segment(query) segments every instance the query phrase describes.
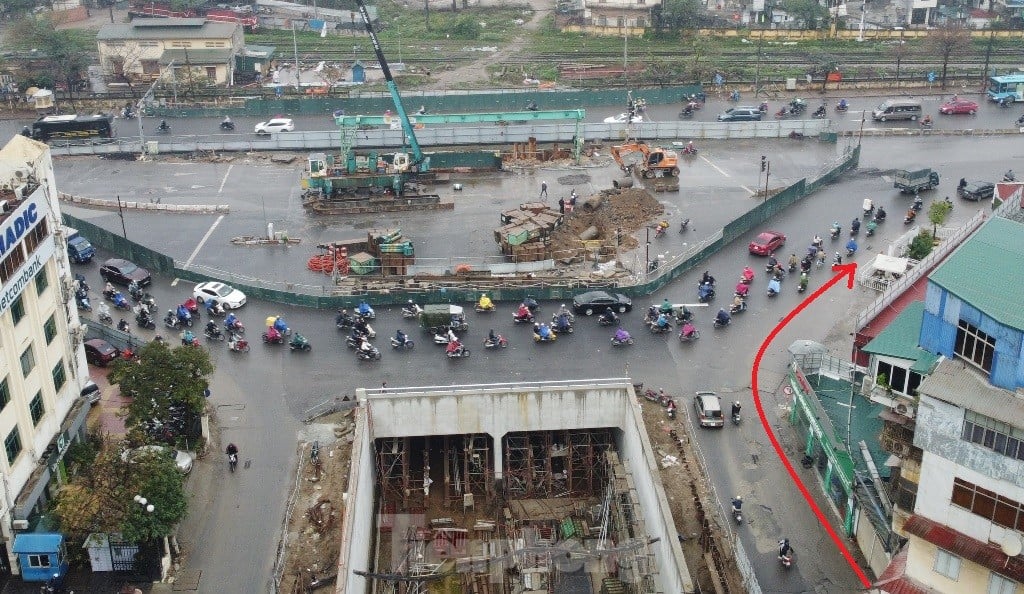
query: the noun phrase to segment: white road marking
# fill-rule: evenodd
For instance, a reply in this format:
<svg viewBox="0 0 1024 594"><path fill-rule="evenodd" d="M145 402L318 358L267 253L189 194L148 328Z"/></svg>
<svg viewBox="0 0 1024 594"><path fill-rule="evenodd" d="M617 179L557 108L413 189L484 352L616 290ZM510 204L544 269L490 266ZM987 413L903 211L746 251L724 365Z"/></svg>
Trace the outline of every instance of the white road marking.
<svg viewBox="0 0 1024 594"><path fill-rule="evenodd" d="M210 237L224 217L226 215L220 215L214 222L203 237L190 255L183 268L187 270L191 265L201 249ZM176 284L178 279L174 279ZM173 282L171 286L175 286Z"/></svg>
<svg viewBox="0 0 1024 594"><path fill-rule="evenodd" d="M731 176L712 162L703 155L699 157L707 163L726 178L731 178Z"/></svg>
<svg viewBox="0 0 1024 594"><path fill-rule="evenodd" d="M224 186L229 175L233 167L233 164L229 164L229 166L227 172L226 172L219 189L218 194L222 193Z"/></svg>
<svg viewBox="0 0 1024 594"><path fill-rule="evenodd" d="M752 195L756 195L758 193L757 192L744 185L740 185L741 188L745 190Z"/></svg>

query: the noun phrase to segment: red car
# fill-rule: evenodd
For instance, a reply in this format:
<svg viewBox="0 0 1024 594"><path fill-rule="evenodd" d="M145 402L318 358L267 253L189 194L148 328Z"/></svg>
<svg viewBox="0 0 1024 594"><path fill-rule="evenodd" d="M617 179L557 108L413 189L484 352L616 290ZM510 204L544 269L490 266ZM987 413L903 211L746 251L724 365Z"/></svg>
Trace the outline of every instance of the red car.
<svg viewBox="0 0 1024 594"><path fill-rule="evenodd" d="M942 104L939 109L940 113L945 115L956 114L966 114L973 115L978 111L979 105L973 101L961 99L957 99Z"/></svg>
<svg viewBox="0 0 1024 594"><path fill-rule="evenodd" d="M780 232L774 231L767 231L759 234L754 240L750 242L748 248L750 254L765 256L769 255L784 244L786 240L786 236Z"/></svg>

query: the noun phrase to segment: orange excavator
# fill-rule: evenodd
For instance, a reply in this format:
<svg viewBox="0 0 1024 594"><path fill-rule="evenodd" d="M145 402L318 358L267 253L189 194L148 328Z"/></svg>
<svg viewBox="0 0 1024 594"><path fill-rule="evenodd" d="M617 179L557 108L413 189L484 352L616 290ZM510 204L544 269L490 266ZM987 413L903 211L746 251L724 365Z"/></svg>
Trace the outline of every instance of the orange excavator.
<svg viewBox="0 0 1024 594"><path fill-rule="evenodd" d="M612 146L610 150L613 158L623 171L630 175L637 169L643 178L648 179L658 177L678 177L680 172L678 165L678 157L677 152L658 147L651 147L645 143L639 142L633 142L620 145Z"/></svg>

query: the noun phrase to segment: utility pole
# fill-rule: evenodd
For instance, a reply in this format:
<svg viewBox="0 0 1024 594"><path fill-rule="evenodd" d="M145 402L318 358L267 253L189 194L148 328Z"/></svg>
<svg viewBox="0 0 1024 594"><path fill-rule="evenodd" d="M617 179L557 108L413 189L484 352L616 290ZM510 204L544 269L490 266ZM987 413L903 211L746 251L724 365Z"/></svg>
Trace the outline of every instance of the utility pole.
<svg viewBox="0 0 1024 594"><path fill-rule="evenodd" d="M139 130L140 148L140 155L144 158L146 154L146 148L144 130L142 118L145 104L148 97L152 97L156 84L164 77L162 73L150 86L136 105L136 116ZM173 74L174 70L174 61L171 59L167 67ZM123 214L122 216L122 224L123 222ZM120 201L119 206L120 209Z"/></svg>
<svg viewBox="0 0 1024 594"><path fill-rule="evenodd" d="M989 72L990 59L993 47L994 37L994 30L990 30L990 34L986 50L985 65L982 77L983 88L987 87Z"/></svg>
<svg viewBox="0 0 1024 594"><path fill-rule="evenodd" d="M757 98L759 91L759 74L762 55L762 49L764 34L764 30L761 28L757 49L757 54L754 87L754 98Z"/></svg>
<svg viewBox="0 0 1024 594"><path fill-rule="evenodd" d="M293 46L296 74L296 91L300 90L301 86L301 73L299 63L299 56L297 48L297 40L294 19L292 22Z"/></svg>
<svg viewBox="0 0 1024 594"><path fill-rule="evenodd" d="M902 53L905 51L904 44L904 27L895 27L900 33L900 38L898 50L896 54L897 61L896 64L896 91L899 92L900 84L900 74Z"/></svg>

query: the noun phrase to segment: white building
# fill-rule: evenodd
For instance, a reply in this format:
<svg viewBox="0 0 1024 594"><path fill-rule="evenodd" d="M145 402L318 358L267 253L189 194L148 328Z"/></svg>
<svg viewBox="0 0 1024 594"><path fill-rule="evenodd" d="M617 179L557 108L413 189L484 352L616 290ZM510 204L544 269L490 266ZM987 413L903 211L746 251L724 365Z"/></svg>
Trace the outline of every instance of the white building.
<svg viewBox="0 0 1024 594"><path fill-rule="evenodd" d="M18 134L0 152L0 337L0 438L5 449L0 457L0 495L0 571L20 572L9 549L17 532L36 528L45 505L62 481L63 457L72 441L82 437L89 404L78 396L89 375L81 343L83 334L70 286L72 275L62 238L56 188L49 147Z"/></svg>

